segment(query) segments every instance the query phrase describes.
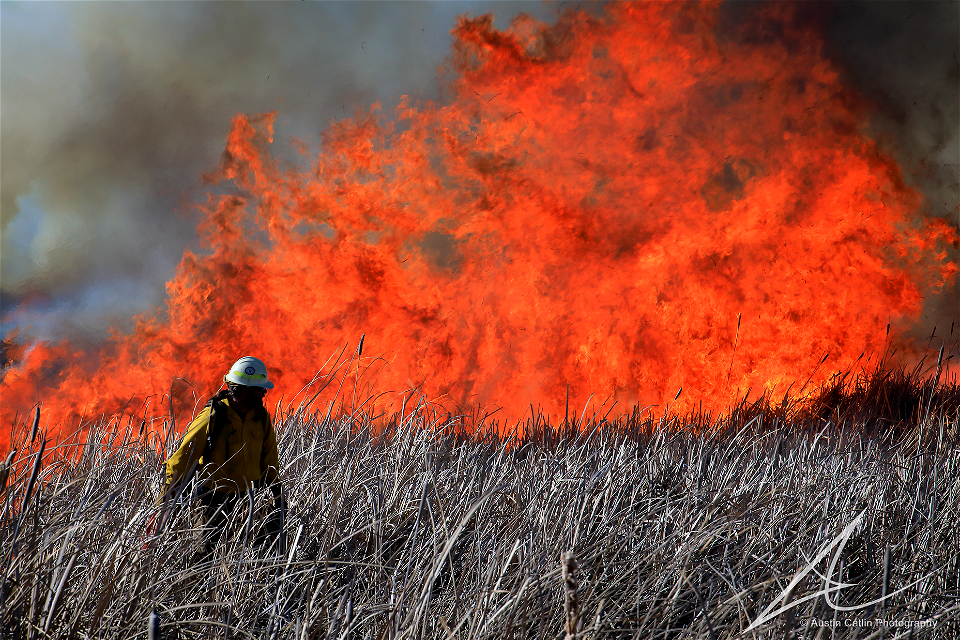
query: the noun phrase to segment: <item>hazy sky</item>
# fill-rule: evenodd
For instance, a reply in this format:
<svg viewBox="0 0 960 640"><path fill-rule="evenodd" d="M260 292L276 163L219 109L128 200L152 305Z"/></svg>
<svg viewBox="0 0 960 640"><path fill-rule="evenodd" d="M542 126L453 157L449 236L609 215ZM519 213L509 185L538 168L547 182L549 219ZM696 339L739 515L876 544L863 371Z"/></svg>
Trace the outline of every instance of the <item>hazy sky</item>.
<svg viewBox="0 0 960 640"><path fill-rule="evenodd" d="M48 338L77 333L99 334L112 322L127 323L132 315L163 301L164 287L186 246L195 244L195 222L184 203L198 196L202 172L215 168L233 115L277 110L276 141L317 136L329 122L380 100L386 110L402 95L430 98L437 96L436 72L450 49L450 33L457 15L493 12L500 28L521 11L552 21L560 5L535 2L253 2L65 2L18 3L0 2L2 201L2 285L3 329L30 325L33 334Z"/></svg>
<svg viewBox="0 0 960 640"><path fill-rule="evenodd" d="M164 287L186 247L196 245L195 222L186 203L200 199L202 173L216 167L232 115L277 110L276 150L292 135L311 140L332 121L379 100L387 112L402 94L431 99L437 95L436 73L448 52L456 15L493 13L501 29L521 10L549 22L573 3L507 2L14 2L0 1L0 140L2 247L0 254L0 303L3 333L18 325L37 337L102 336L108 325L129 326L130 316L163 301ZM838 3L828 16L829 50L867 97L879 105L874 129L904 164L909 177L925 190L933 214L956 217L958 161L960 10L956 1ZM735 20L739 8L726 11Z"/></svg>

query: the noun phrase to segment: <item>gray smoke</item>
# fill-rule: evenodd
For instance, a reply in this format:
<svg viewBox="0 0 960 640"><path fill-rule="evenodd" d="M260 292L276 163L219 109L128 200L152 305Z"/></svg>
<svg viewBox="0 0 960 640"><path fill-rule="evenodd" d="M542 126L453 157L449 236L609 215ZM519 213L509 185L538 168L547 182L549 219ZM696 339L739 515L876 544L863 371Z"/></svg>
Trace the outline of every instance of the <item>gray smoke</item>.
<svg viewBox="0 0 960 640"><path fill-rule="evenodd" d="M538 3L394 3L390 2L254 3L2 3L0 27L2 208L1 303L4 329L29 326L31 334L51 339L81 333L95 338L111 324L125 326L132 315L163 301L164 287L186 247L196 246L195 220L187 203L198 198L202 173L216 166L233 115L277 110L276 146L282 153L291 134L309 141L332 121L379 100L388 110L400 95L436 97L436 73L448 52L456 14L493 12L501 29L521 10L549 21L557 8Z"/></svg>
<svg viewBox="0 0 960 640"><path fill-rule="evenodd" d="M949 220L960 227L960 2L951 0L932 2L840 2L834 8L829 31L831 47L828 51L845 71L847 78L875 108L870 125L870 132L887 154L895 158L903 169L906 181L926 196L925 214ZM929 336L935 332L938 338L948 337L953 326L953 344L960 336L960 282L934 298L929 299L915 331L918 338ZM960 248L950 248L950 257L960 263Z"/></svg>
<svg viewBox="0 0 960 640"><path fill-rule="evenodd" d="M846 0L834 2L796 2L794 19L821 27L827 37L823 53L834 62L846 86L854 90L868 115L864 127L885 155L895 159L902 169L904 182L926 198L921 214L946 220L956 228L960 225L960 36L960 3L956 0L938 0L919 2L907 0ZM927 299L920 320L913 328L914 338L927 338L935 331L938 338L948 337L952 325L954 345L960 337L960 285L955 281L953 286ZM762 17L765 3L732 1L724 2L718 27L723 33L745 31L740 37L750 40L783 37L780 25ZM960 263L960 247L947 247L950 259Z"/></svg>
<svg viewBox="0 0 960 640"><path fill-rule="evenodd" d="M127 326L131 316L163 301L164 287L186 247L196 247L195 219L188 204L201 196L200 175L216 166L234 114L278 111L275 148L282 152L290 135L311 140L332 121L379 100L387 112L400 95L436 97L436 72L447 54L456 15L494 13L501 29L521 10L548 22L571 3L509 2L110 3L19 3L0 2L0 217L3 221L0 260L0 310L3 332L16 325L41 338L102 336L108 325ZM829 53L845 70L849 81L878 107L871 131L903 166L907 180L926 194L929 214L957 219L960 115L958 59L960 11L955 0L939 2L850 2L808 5L828 23ZM929 304L922 330L929 333L933 322L945 327L960 314L960 295L956 288Z"/></svg>

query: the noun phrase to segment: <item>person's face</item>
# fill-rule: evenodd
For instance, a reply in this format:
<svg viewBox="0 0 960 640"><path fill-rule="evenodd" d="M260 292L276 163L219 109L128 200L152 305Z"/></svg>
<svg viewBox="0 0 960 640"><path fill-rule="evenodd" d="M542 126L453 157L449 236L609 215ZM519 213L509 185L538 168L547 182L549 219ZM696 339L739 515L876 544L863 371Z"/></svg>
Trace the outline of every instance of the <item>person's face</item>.
<svg viewBox="0 0 960 640"><path fill-rule="evenodd" d="M235 402L238 409L243 410L262 405L263 399L267 390L261 387L257 387L240 385L231 385L230 390L231 397Z"/></svg>

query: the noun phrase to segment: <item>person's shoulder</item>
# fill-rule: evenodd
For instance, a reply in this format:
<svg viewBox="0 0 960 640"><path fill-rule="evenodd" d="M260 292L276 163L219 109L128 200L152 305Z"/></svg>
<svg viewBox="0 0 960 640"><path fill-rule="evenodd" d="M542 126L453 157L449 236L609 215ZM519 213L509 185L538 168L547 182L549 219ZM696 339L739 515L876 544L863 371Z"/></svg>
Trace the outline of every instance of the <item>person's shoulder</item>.
<svg viewBox="0 0 960 640"><path fill-rule="evenodd" d="M227 405L230 397L228 389L221 389L209 398L206 403L206 407L210 407L215 404L219 403L220 404Z"/></svg>
<svg viewBox="0 0 960 640"><path fill-rule="evenodd" d="M196 415L193 421L195 423L202 421L208 420L210 416L212 408L210 404L206 404Z"/></svg>
<svg viewBox="0 0 960 640"><path fill-rule="evenodd" d="M272 426L272 419L268 411L265 407L261 406L255 409L255 420L262 423L265 429Z"/></svg>
<svg viewBox="0 0 960 640"><path fill-rule="evenodd" d="M205 406L193 417L187 430L188 437L192 434L205 427L209 423L210 413L210 405Z"/></svg>

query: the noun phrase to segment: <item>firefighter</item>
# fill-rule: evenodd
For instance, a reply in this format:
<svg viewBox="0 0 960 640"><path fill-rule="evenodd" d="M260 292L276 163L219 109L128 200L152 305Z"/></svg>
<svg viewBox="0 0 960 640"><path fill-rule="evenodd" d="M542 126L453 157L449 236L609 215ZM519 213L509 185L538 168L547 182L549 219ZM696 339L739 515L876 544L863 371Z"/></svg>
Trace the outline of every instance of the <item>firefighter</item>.
<svg viewBox="0 0 960 640"><path fill-rule="evenodd" d="M239 498L245 498L248 490L269 485L273 496L273 507L263 528L271 541L282 532L282 494L278 470L279 466L276 434L263 403L265 392L275 386L267 377L266 365L256 357L244 356L235 363L223 378L228 388L217 393L192 422L176 452L165 462L166 472L163 498L176 496L189 489L199 501L202 521L206 528L204 556L209 559Z"/></svg>

